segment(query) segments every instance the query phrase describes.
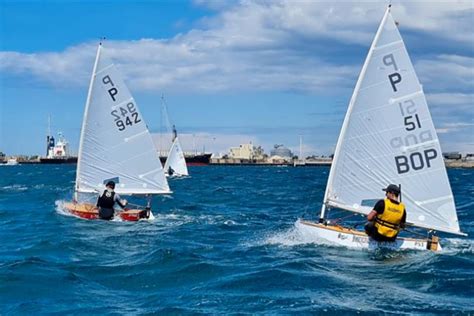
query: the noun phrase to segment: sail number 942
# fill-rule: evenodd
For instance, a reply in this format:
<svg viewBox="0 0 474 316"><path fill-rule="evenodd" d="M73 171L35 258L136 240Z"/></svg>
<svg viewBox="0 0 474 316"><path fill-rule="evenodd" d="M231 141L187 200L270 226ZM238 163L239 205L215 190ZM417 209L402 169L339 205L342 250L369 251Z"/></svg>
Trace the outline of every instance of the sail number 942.
<svg viewBox="0 0 474 316"><path fill-rule="evenodd" d="M111 114L114 118L115 123L119 131L124 131L128 126L132 126L137 123L141 122L141 120L133 102L128 102L125 107L121 106L111 111Z"/></svg>

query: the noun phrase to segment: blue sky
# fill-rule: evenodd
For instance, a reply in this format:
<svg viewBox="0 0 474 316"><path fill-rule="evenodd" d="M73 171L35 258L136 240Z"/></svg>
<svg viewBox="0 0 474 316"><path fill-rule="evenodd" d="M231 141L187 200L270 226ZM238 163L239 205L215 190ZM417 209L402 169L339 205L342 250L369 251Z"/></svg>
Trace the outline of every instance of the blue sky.
<svg viewBox="0 0 474 316"><path fill-rule="evenodd" d="M333 150L352 91L379 22L386 7L386 1L334 3L330 1L195 1L0 1L0 150L8 154L43 154L48 115L52 116L52 131L62 131L70 142L73 151L77 151L82 116L98 38L105 36L107 49L123 74L152 132L160 131L160 97L164 93L172 122L178 126L185 150L191 150L193 145L214 152L224 152L231 146L250 141L269 151L274 143L282 143L297 151L299 144L299 135L303 135L306 153L327 154ZM472 1L443 2L393 2L392 14L400 24L400 30L426 94L444 151L474 152L474 5Z"/></svg>

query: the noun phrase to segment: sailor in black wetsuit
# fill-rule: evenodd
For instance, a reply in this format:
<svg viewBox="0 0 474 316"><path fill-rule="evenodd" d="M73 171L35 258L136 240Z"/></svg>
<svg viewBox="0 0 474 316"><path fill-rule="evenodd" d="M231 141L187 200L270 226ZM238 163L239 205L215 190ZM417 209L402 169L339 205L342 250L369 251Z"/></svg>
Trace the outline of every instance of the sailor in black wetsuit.
<svg viewBox="0 0 474 316"><path fill-rule="evenodd" d="M106 189L101 196L100 195L97 202L97 206L99 209L99 218L106 220L111 220L114 215L114 206L116 202L121 208L125 208L126 200L124 204L120 199L120 196L114 192L115 182L109 181L106 185Z"/></svg>

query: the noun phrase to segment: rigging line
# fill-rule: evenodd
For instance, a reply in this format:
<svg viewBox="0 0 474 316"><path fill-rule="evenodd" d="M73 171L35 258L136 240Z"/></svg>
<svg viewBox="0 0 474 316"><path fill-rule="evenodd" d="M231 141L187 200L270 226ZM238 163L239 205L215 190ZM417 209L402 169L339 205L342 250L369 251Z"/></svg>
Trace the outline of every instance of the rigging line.
<svg viewBox="0 0 474 316"><path fill-rule="evenodd" d="M363 225L363 224L367 223L367 220L363 220L365 221L355 223L352 227L354 229L356 229L359 225ZM359 213L358 215L360 215Z"/></svg>
<svg viewBox="0 0 474 316"><path fill-rule="evenodd" d="M333 219L332 222L334 224L338 223L344 220L359 214L354 213L350 213L352 214L339 218Z"/></svg>

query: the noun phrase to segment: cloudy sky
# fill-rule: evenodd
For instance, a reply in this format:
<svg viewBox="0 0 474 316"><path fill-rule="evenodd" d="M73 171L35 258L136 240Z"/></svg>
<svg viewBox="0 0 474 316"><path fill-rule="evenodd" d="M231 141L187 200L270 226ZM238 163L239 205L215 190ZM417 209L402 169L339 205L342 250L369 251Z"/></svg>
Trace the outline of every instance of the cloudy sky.
<svg viewBox="0 0 474 316"><path fill-rule="evenodd" d="M234 1L88 1L0 1L0 150L10 154L43 154L48 115L52 115L52 132L62 131L70 141L73 151L77 151L80 129L90 76L99 38L106 37L105 46L125 78L152 132L157 134L162 128L160 122L160 97L165 96L170 118L182 136L184 148L226 153L228 147L251 141L269 151L274 144L284 144L296 151L302 134L306 154L327 154L332 153L353 88L378 25L386 8L387 1ZM399 23L399 28L426 94L435 125L444 151L474 152L474 1L392 1L392 14Z"/></svg>

